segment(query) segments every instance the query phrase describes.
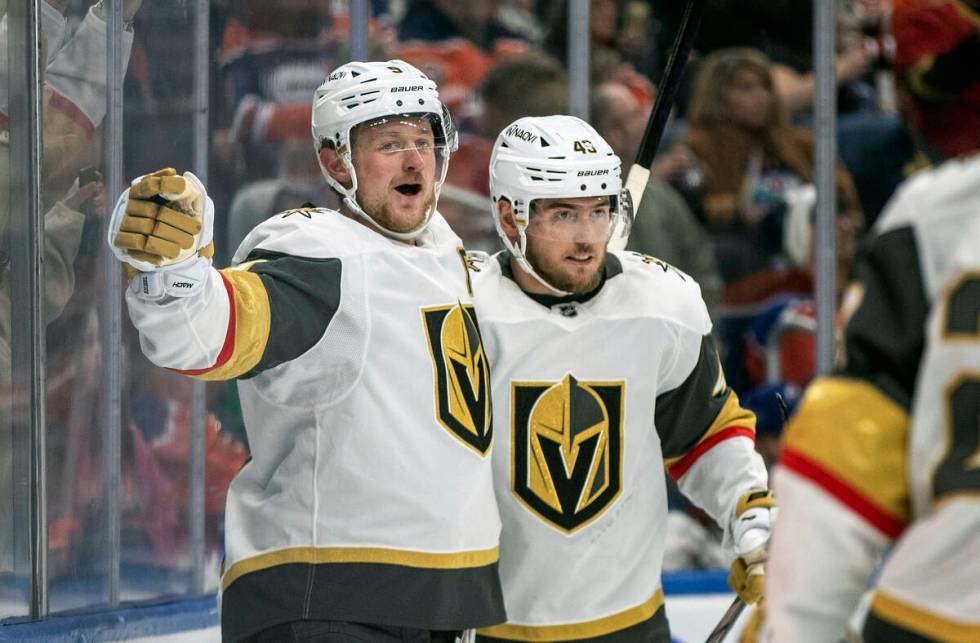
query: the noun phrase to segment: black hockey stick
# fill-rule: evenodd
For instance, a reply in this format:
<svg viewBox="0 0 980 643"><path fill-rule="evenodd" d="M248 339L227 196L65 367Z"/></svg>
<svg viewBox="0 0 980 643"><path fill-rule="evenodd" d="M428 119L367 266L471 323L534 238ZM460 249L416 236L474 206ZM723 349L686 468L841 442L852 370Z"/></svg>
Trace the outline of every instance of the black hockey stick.
<svg viewBox="0 0 980 643"><path fill-rule="evenodd" d="M719 622L706 639L706 643L720 643L731 629L744 609L746 604L740 597L736 597ZM779 408L781 419L784 426L788 420L788 410L784 397L779 393L775 394Z"/></svg>
<svg viewBox="0 0 980 643"><path fill-rule="evenodd" d="M650 169L665 128L671 108L682 78L684 69L698 31L706 0L689 0L674 41L656 97L655 102L636 156L627 176L626 188L632 198L634 213L638 210L639 204L650 175ZM625 248L628 238L623 235L613 234L610 249L619 250Z"/></svg>
<svg viewBox="0 0 980 643"><path fill-rule="evenodd" d="M746 604L741 598L736 597L712 632L708 636L705 643L720 643L725 637L738 619Z"/></svg>

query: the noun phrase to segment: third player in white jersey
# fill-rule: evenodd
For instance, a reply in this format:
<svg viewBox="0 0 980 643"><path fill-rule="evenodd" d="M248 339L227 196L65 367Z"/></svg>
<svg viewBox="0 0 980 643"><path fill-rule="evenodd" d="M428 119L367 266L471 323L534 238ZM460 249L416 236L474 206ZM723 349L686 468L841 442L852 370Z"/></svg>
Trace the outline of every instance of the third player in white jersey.
<svg viewBox="0 0 980 643"><path fill-rule="evenodd" d="M980 641L980 154L955 160L916 176L901 187L878 224L850 293L852 313L846 332L847 361L840 373L813 382L788 430L783 462L775 478L783 512L773 538L766 640L809 642L840 640L882 553L893 546L876 582L862 638L867 642Z"/></svg>
<svg viewBox="0 0 980 643"><path fill-rule="evenodd" d="M656 258L634 253L606 253L605 245L616 222L630 220L628 200L621 192L619 161L594 130L578 118L557 116L519 119L498 137L491 162L491 188L498 227L509 251L474 260L474 285L485 346L490 358L497 439L493 454L495 485L503 523L500 570L509 623L479 631L484 640L558 641L563 640L670 641L660 580L667 516L665 470L678 481L681 490L723 526L727 542L755 563L763 558L771 504L764 465L753 449L755 416L743 409L725 381L710 334L711 323L697 284L688 276ZM737 587L750 593L743 573Z"/></svg>

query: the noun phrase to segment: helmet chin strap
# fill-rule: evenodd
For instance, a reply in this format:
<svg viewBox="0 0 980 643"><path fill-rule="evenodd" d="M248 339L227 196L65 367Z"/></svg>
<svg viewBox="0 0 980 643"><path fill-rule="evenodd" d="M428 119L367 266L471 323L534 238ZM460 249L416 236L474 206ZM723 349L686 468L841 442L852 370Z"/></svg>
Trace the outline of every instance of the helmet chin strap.
<svg viewBox="0 0 980 643"><path fill-rule="evenodd" d="M380 233L384 235L399 241L411 241L416 239L424 232L428 225L435 210L434 206L428 210L422 222L413 230L406 232L398 232L390 229L382 225L364 211L357 202L355 196L344 196L343 202L346 207L371 227Z"/></svg>
<svg viewBox="0 0 980 643"><path fill-rule="evenodd" d="M554 293L558 296L567 296L575 294L558 288L548 282L541 276L537 272L526 257L527 238L524 229L518 227L519 241L517 247L512 247L511 250L521 268L540 284Z"/></svg>
<svg viewBox="0 0 980 643"><path fill-rule="evenodd" d="M404 242L412 241L418 238L426 229L435 211L441 185L435 187L434 192L433 204L428 210L422 222L413 230L406 232L400 232L392 230L382 225L364 211L356 200L356 191L358 183L355 169L352 164L345 159L344 162L350 173L353 187L341 189L344 194L343 202L345 206L371 227L387 237Z"/></svg>

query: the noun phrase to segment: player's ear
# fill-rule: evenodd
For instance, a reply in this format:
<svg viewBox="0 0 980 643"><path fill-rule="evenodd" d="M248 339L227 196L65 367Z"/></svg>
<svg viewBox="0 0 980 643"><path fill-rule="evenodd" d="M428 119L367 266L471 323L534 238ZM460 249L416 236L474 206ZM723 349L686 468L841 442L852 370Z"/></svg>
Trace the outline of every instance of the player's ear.
<svg viewBox="0 0 980 643"><path fill-rule="evenodd" d="M501 196L496 203L497 209L497 215L500 222L501 228L511 242L515 242L518 237L518 232L516 224L513 217L513 211L511 203L507 198Z"/></svg>
<svg viewBox="0 0 980 643"><path fill-rule="evenodd" d="M352 181L349 169L340 154L332 147L328 145L324 145L319 152L320 163L330 176L343 186L348 187L352 186Z"/></svg>

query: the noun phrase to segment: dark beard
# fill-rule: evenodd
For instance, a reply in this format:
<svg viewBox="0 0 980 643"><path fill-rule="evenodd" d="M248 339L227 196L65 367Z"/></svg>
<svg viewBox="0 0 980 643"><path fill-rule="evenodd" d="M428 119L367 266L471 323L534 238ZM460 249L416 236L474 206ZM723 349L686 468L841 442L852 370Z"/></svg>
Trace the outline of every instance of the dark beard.
<svg viewBox="0 0 980 643"><path fill-rule="evenodd" d="M600 254L598 268L589 280L585 283L577 281L551 270L546 266L542 266L536 257L536 251L529 242L526 254L527 258L537 274L548 284L554 288L571 294L586 294L597 288L602 279L605 251Z"/></svg>

